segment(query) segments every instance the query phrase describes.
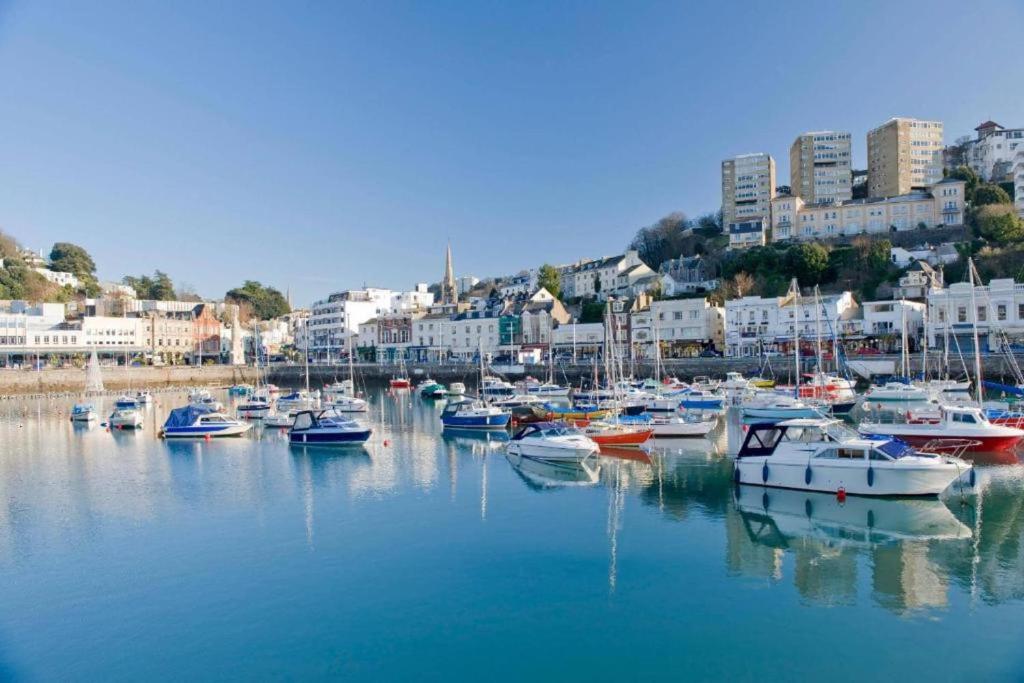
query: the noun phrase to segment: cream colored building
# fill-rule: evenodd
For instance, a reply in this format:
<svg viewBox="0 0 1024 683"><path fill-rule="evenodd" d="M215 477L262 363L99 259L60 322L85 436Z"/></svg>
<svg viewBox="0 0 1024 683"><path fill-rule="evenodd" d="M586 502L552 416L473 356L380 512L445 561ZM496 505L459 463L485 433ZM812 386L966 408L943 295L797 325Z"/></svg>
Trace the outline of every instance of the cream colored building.
<svg viewBox="0 0 1024 683"><path fill-rule="evenodd" d="M748 221L761 216L767 223L770 218L771 200L775 196L776 176L774 159L767 153L744 154L724 161L721 166L721 177L723 224L727 230L731 223Z"/></svg>
<svg viewBox="0 0 1024 683"><path fill-rule="evenodd" d="M851 146L851 136L850 132L828 131L802 133L793 143L790 150L790 184L792 194L809 203L840 203L852 199Z"/></svg>
<svg viewBox="0 0 1024 683"><path fill-rule="evenodd" d="M964 220L964 181L947 178L925 191L884 198L846 201L838 205L805 203L800 197L780 196L772 201L772 241L823 239L864 234L885 234L890 232L918 229L922 224L927 228L962 225Z"/></svg>
<svg viewBox="0 0 1024 683"><path fill-rule="evenodd" d="M908 194L914 190L934 185L942 179L943 161L943 123L936 121L928 121L906 118L894 118L867 133L868 165L868 185L869 197L885 197Z"/></svg>

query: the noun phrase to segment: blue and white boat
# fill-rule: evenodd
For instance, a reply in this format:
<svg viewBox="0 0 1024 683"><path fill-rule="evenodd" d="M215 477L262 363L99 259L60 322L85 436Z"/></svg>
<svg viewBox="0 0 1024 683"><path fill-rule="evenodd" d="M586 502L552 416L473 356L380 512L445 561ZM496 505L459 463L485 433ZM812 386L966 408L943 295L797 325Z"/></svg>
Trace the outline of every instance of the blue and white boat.
<svg viewBox="0 0 1024 683"><path fill-rule="evenodd" d="M679 407L687 409L706 410L719 410L723 409L725 398L720 394L703 389L686 389L679 393Z"/></svg>
<svg viewBox="0 0 1024 683"><path fill-rule="evenodd" d="M251 425L201 405L190 404L184 407L172 409L159 435L165 438L212 438L240 436L251 429Z"/></svg>
<svg viewBox="0 0 1024 683"><path fill-rule="evenodd" d="M70 414L70 420L73 422L90 422L99 418L94 407L90 404L75 404Z"/></svg>
<svg viewBox="0 0 1024 683"><path fill-rule="evenodd" d="M114 408L117 410L134 410L139 408L139 404L136 398L126 395L121 395L115 401Z"/></svg>
<svg viewBox="0 0 1024 683"><path fill-rule="evenodd" d="M289 443L296 445L360 445L366 442L372 434L372 429L358 421L329 409L320 411L304 410L297 413L289 430Z"/></svg>
<svg viewBox="0 0 1024 683"><path fill-rule="evenodd" d="M237 414L241 417L249 419L264 419L271 411L271 403L268 395L258 393L252 395L245 401L239 404L236 408Z"/></svg>
<svg viewBox="0 0 1024 683"><path fill-rule="evenodd" d="M453 427L463 429L503 429L507 427L511 419L511 412L494 406L487 405L480 401L472 400L466 400L449 403L445 406L440 418L444 427Z"/></svg>
<svg viewBox="0 0 1024 683"><path fill-rule="evenodd" d="M791 396L775 392L758 392L743 401L741 410L744 418L754 418L770 420L781 420L803 418L823 418L823 412L817 407Z"/></svg>
<svg viewBox="0 0 1024 683"><path fill-rule="evenodd" d="M306 410L313 410L317 408L319 403L318 398L308 391L294 391L277 398L276 405L278 412L292 412Z"/></svg>

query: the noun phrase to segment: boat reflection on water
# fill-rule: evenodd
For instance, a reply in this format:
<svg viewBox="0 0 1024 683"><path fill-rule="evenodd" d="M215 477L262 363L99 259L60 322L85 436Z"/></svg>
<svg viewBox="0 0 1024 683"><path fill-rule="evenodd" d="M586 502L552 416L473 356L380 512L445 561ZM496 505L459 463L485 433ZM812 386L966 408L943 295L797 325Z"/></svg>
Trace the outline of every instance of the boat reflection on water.
<svg viewBox="0 0 1024 683"><path fill-rule="evenodd" d="M483 444L497 448L510 441L510 436L508 432L503 430L487 430L444 427L442 431L442 438L447 443L469 447L473 447Z"/></svg>
<svg viewBox="0 0 1024 683"><path fill-rule="evenodd" d="M661 440L653 439L647 449L653 454L668 456L674 455L685 456L696 456L708 458L717 458L721 452L719 444L707 438L687 439Z"/></svg>
<svg viewBox="0 0 1024 683"><path fill-rule="evenodd" d="M936 499L885 499L850 496L843 503L835 496L830 494L779 489L767 490L761 487L742 485L736 488L735 501L752 540L778 547L787 547L797 539L815 538L827 545L858 545L867 547L906 540L944 540L971 539L971 529L957 519L945 503Z"/></svg>
<svg viewBox="0 0 1024 683"><path fill-rule="evenodd" d="M540 491L569 486L591 486L598 482L601 466L597 458L589 458L581 462L566 461L556 462L538 460L527 456L506 453L506 457L514 470L531 489Z"/></svg>

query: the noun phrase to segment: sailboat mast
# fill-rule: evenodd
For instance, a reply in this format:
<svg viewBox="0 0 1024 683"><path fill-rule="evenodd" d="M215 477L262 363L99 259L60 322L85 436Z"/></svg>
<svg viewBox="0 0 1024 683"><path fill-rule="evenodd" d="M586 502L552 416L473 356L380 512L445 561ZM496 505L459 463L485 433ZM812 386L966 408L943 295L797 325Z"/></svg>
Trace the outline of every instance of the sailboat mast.
<svg viewBox="0 0 1024 683"><path fill-rule="evenodd" d="M968 264L971 288L972 324L972 331L974 351L976 386L975 392L978 405L982 405L983 396L981 359L979 346L978 321L978 311L976 299L976 290L977 284L975 281L976 270L973 262L973 258L970 258Z"/></svg>
<svg viewBox="0 0 1024 683"><path fill-rule="evenodd" d="M928 312L927 303L926 301L923 311L923 318L922 337L920 341L921 345L921 359L922 357L921 371L922 381L927 383L927 372L928 346L927 342L928 336L927 332L928 328Z"/></svg>
<svg viewBox="0 0 1024 683"><path fill-rule="evenodd" d="M800 353L799 330L799 286L796 278L792 279L790 293L793 298L793 303L796 307L794 315L793 337L794 345L795 371L794 384L795 398L799 399L800 377Z"/></svg>
<svg viewBox="0 0 1024 683"><path fill-rule="evenodd" d="M901 359L901 368L904 378L908 381L910 380L909 373L909 358L907 346L908 338L907 331L906 308L906 300L900 299L901 309L901 344L902 348Z"/></svg>

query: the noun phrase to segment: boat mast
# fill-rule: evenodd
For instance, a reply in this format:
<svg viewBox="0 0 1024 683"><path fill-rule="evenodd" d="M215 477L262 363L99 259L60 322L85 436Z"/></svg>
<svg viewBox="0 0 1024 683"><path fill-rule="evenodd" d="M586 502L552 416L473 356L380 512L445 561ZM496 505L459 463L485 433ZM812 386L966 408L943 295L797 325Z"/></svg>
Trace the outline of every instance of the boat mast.
<svg viewBox="0 0 1024 683"><path fill-rule="evenodd" d="M900 299L901 309L901 340L902 344L901 361L901 368L903 376L908 383L910 381L908 348L907 347L908 341L906 311L906 303L905 299Z"/></svg>
<svg viewBox="0 0 1024 683"><path fill-rule="evenodd" d="M921 372L922 382L927 382L927 372L928 346L927 342L928 336L927 332L928 326L928 313L927 300L923 310L923 323L921 343L921 354L922 359Z"/></svg>
<svg viewBox="0 0 1024 683"><path fill-rule="evenodd" d="M795 398L799 399L800 378L800 354L799 331L799 287L796 277L791 280L790 294L793 298L792 302L795 306L793 333L795 366L794 389L794 394Z"/></svg>
<svg viewBox="0 0 1024 683"><path fill-rule="evenodd" d="M977 323L978 311L976 300L976 289L977 285L975 281L976 270L973 262L973 258L969 258L968 266L971 288L972 324L972 331L974 350L975 371L976 383L976 398L979 408L982 404L983 396L981 358L980 353L978 327Z"/></svg>
<svg viewBox="0 0 1024 683"><path fill-rule="evenodd" d="M815 316L816 338L816 354L817 372L816 374L820 376L823 370L821 327L821 305L820 294L818 285L815 285L814 294Z"/></svg>

